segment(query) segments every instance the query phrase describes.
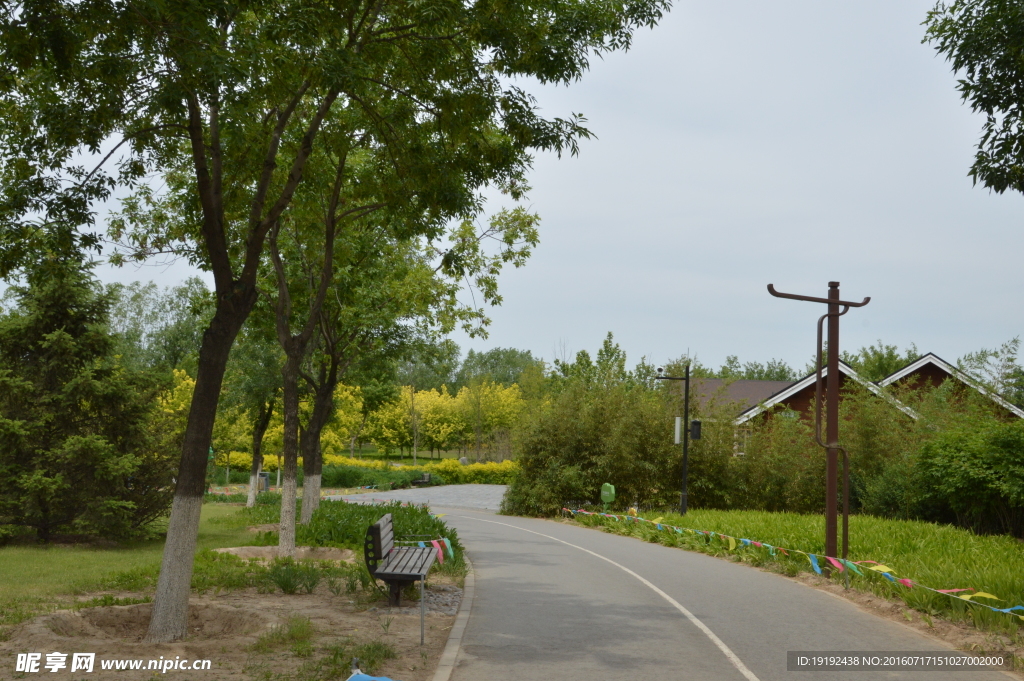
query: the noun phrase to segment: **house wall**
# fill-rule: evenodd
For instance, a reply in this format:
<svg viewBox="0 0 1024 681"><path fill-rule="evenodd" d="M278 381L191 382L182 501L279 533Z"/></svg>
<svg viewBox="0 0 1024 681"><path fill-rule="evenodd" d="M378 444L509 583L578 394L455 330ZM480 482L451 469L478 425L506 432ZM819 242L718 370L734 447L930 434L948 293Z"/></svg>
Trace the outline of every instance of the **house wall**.
<svg viewBox="0 0 1024 681"><path fill-rule="evenodd" d="M942 384L946 380L951 377L949 373L937 366L929 363L899 380L895 383L902 386L908 386L914 389L919 389L927 387L936 387Z"/></svg>

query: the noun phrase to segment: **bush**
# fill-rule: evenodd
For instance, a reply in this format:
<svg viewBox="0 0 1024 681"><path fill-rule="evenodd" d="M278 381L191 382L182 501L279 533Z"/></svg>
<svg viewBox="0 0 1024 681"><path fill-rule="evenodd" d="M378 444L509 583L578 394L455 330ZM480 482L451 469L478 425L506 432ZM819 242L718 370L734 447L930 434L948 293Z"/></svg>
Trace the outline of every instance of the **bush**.
<svg viewBox="0 0 1024 681"><path fill-rule="evenodd" d="M555 378L555 390L550 402L523 426L520 436L519 474L513 478L502 505L502 512L523 515L552 515L568 502L598 502L601 483L610 482L617 487L617 504L667 504L676 502L681 469L681 449L672 444L672 422L664 393L654 388L651 367L641 363L633 373L625 371L625 355L608 337L594 364L585 352L579 353L574 364L557 364L561 376Z"/></svg>
<svg viewBox="0 0 1024 681"><path fill-rule="evenodd" d="M947 508L954 514L959 525L984 533L1005 533L1024 538L1024 422L1016 421L1011 423L992 424L982 428L970 430L959 429L941 434L922 448L918 461L918 474L922 483L921 506L931 506L931 512L937 515Z"/></svg>
<svg viewBox="0 0 1024 681"><path fill-rule="evenodd" d="M430 473L433 479L436 475L439 484L501 484L508 485L513 483L521 469L515 460L508 460L501 462L485 462L463 465L454 459L444 459L437 463L429 463L419 467L408 467Z"/></svg>
<svg viewBox="0 0 1024 681"><path fill-rule="evenodd" d="M418 506L404 506L397 502L373 505L352 504L341 501L323 501L314 513L308 525L297 525L296 543L300 545L348 548L361 553L367 528L386 513L392 513L395 535L424 535L432 538L447 537L451 543L457 560L463 551L456 530L446 525L443 520L432 515L426 508ZM242 509L251 524L279 523L280 509L279 505L265 505Z"/></svg>

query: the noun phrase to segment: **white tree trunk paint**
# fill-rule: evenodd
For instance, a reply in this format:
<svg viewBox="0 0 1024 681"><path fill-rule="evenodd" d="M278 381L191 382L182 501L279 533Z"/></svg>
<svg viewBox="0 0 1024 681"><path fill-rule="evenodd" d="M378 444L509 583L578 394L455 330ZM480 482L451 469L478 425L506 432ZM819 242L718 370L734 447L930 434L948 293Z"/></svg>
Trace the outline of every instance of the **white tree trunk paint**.
<svg viewBox="0 0 1024 681"><path fill-rule="evenodd" d="M304 476L303 497L301 516L301 524L308 524L314 511L315 511L319 504L321 489L321 474L316 474Z"/></svg>
<svg viewBox="0 0 1024 681"><path fill-rule="evenodd" d="M180 623L177 627L172 626L165 629L149 630L145 640L149 643L164 643L185 638L187 634L188 604L195 551L197 546L198 530L203 498L175 496L172 505L162 563L153 604L152 621L157 622Z"/></svg>
<svg viewBox="0 0 1024 681"><path fill-rule="evenodd" d="M283 482L279 537L279 546L278 557L294 557L296 542L295 536L296 518L296 501L297 495L296 480L294 476L286 475Z"/></svg>

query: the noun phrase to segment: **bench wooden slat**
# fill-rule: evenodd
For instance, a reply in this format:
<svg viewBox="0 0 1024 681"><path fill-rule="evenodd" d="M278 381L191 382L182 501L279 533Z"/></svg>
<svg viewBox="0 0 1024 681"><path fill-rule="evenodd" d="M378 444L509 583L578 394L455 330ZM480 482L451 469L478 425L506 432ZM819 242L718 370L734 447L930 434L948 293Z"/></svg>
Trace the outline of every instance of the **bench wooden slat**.
<svg viewBox="0 0 1024 681"><path fill-rule="evenodd" d="M420 563L432 556L436 557L436 550L432 547L423 548L415 547L402 547L404 548L394 550L384 562L379 566L378 571L384 571L396 573L409 572L412 570L412 566Z"/></svg>
<svg viewBox="0 0 1024 681"><path fill-rule="evenodd" d="M408 571L407 568L414 558L414 549L406 548L405 549L393 550L389 557L387 564L384 568L387 571L393 573L403 573Z"/></svg>
<svg viewBox="0 0 1024 681"><path fill-rule="evenodd" d="M426 573L436 557L436 551L432 548L414 548L412 549L404 550L398 555L393 563L382 564L378 569L375 576L382 579L390 578L407 579L421 575Z"/></svg>

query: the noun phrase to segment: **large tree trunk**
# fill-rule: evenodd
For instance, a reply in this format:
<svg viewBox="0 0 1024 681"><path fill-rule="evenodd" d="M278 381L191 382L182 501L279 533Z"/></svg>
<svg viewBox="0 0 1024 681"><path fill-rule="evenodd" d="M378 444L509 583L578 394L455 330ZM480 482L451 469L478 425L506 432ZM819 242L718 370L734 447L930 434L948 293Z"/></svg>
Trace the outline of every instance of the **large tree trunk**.
<svg viewBox="0 0 1024 681"><path fill-rule="evenodd" d="M271 399L269 403L263 405L253 430L253 439L252 443L253 457L248 495L246 506L252 508L255 504L258 487L259 475L262 471L262 441L271 419L274 410L275 400Z"/></svg>
<svg viewBox="0 0 1024 681"><path fill-rule="evenodd" d="M240 295L219 299L217 312L204 334L200 350L197 377L183 441L181 459L149 629L146 638L147 642L166 642L183 638L187 635L188 601L203 498L205 492L208 457L221 386L231 346L256 300L255 288L242 288Z"/></svg>
<svg viewBox="0 0 1024 681"><path fill-rule="evenodd" d="M298 390L299 368L303 353L295 347L296 343L290 343L287 352L286 361L282 368L283 386L283 413L284 419L283 452L284 457L279 537L279 556L293 557L295 553L297 481L297 462L299 450L299 394Z"/></svg>

